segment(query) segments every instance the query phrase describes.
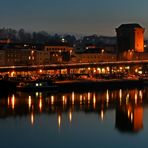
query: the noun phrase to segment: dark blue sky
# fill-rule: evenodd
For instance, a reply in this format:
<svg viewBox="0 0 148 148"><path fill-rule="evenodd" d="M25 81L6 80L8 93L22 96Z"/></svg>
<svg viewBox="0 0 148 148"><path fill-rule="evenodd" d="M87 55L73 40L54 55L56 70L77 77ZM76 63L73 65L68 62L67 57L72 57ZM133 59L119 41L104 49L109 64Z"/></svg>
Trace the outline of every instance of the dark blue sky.
<svg viewBox="0 0 148 148"><path fill-rule="evenodd" d="M0 0L0 28L5 27L10 27L16 29L23 28L28 31L37 31L44 30L50 33L70 33L91 34L104 35L115 36L115 28L119 26L120 24L125 23L138 23L143 26L146 30L145 32L145 36L148 37L148 0Z"/></svg>

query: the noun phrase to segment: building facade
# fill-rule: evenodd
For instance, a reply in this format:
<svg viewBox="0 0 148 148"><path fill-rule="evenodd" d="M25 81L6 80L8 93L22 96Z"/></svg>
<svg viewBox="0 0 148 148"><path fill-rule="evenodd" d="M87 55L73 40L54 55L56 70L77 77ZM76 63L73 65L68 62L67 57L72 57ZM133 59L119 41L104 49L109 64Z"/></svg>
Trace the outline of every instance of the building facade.
<svg viewBox="0 0 148 148"><path fill-rule="evenodd" d="M131 59L134 52L144 52L144 28L143 28L138 24L124 24L120 25L117 29L116 27L117 39L117 56L119 60L129 60Z"/></svg>
<svg viewBox="0 0 148 148"><path fill-rule="evenodd" d="M111 62L116 61L116 54L102 53L104 54L100 53L82 53L80 54L75 54L75 55L72 59L71 58L72 62L83 63L88 63L103 62Z"/></svg>
<svg viewBox="0 0 148 148"><path fill-rule="evenodd" d="M5 66L5 51L4 50L0 50L0 66Z"/></svg>
<svg viewBox="0 0 148 148"><path fill-rule="evenodd" d="M53 46L47 45L44 47L44 51L48 53L50 57L49 60L50 58L50 63L60 63L69 62L71 57L71 54L73 50L73 47L65 46Z"/></svg>

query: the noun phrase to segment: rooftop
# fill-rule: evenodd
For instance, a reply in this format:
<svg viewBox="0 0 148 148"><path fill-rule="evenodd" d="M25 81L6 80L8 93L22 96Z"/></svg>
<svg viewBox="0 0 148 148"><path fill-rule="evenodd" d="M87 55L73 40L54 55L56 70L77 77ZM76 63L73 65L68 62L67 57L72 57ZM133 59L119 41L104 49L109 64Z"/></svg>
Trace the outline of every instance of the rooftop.
<svg viewBox="0 0 148 148"><path fill-rule="evenodd" d="M140 28L144 28L140 26L140 25L136 23L132 23L130 24L122 24L117 28L120 29L126 29L129 28L127 29Z"/></svg>

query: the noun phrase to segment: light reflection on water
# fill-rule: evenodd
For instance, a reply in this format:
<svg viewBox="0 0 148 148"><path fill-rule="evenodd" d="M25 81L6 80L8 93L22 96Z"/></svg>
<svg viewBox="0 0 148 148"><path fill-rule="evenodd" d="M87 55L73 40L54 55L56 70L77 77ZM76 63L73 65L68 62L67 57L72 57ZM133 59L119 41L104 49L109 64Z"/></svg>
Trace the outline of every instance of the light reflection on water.
<svg viewBox="0 0 148 148"><path fill-rule="evenodd" d="M130 90L126 89L98 91L80 92L70 92L66 93L62 92L55 93L41 92L32 93L18 92L0 97L0 136L1 142L0 147L11 147L13 143L13 147L83 147L118 147L129 146L146 147L147 142L146 138L148 135L148 119L147 115L148 109L147 110L148 102L148 91L147 87L142 89L132 89Z"/></svg>

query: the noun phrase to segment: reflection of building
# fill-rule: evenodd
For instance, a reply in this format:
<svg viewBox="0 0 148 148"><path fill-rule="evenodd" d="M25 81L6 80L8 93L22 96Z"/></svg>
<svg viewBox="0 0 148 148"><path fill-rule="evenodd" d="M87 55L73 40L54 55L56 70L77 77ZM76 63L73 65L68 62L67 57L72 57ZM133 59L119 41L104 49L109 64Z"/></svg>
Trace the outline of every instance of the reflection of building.
<svg viewBox="0 0 148 148"><path fill-rule="evenodd" d="M118 52L117 54L119 59L124 59L124 60L128 59L128 60L132 58L133 51L134 52L144 52L144 29L138 24L123 24L116 29L117 35Z"/></svg>
<svg viewBox="0 0 148 148"><path fill-rule="evenodd" d="M140 106L135 106L135 107L128 105L130 106L122 106L116 109L116 129L117 127L120 131L125 132L137 132L143 128L143 108Z"/></svg>

